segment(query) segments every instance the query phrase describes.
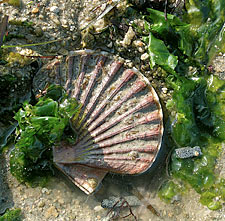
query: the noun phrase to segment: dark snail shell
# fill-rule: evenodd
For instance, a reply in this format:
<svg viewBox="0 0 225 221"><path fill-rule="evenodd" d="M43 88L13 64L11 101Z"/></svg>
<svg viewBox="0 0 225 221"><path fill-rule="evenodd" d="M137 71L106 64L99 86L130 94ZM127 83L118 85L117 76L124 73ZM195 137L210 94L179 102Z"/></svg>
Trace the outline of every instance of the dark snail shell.
<svg viewBox="0 0 225 221"><path fill-rule="evenodd" d="M37 75L42 76L39 81L34 81L37 87L41 88L47 80L62 85L71 97L75 98L83 105L78 116L74 116L70 121L72 128L79 134L77 143L73 145L62 142L57 146L53 147L53 159L56 166L61 170L78 186L88 195L94 191L108 172L123 174L139 174L144 172L149 169L156 158L161 146L163 131L163 116L161 106L157 95L150 83L138 70L127 68L121 59L115 57L105 52L96 52L89 50L77 51L72 55L47 65L41 69Z"/></svg>

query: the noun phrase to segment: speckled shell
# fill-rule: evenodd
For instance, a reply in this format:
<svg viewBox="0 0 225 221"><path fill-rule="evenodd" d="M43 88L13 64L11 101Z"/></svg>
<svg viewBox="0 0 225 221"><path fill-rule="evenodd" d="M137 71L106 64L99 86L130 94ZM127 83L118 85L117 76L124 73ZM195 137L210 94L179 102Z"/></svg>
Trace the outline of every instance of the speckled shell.
<svg viewBox="0 0 225 221"><path fill-rule="evenodd" d="M63 142L53 148L53 159L56 166L62 171L78 186L87 194L94 192L104 177L108 172L123 174L139 174L144 172L149 169L155 160L161 146L163 131L163 116L161 106L157 95L150 83L139 71L133 68L127 68L123 61L105 52L96 52L89 50L84 50L80 51L76 51L73 55L54 61L42 68L36 76L34 82L34 87L39 89L43 88L47 81L57 83L63 86L70 96L75 98L83 105L79 114L70 119L71 127L79 134L77 144L70 145Z"/></svg>

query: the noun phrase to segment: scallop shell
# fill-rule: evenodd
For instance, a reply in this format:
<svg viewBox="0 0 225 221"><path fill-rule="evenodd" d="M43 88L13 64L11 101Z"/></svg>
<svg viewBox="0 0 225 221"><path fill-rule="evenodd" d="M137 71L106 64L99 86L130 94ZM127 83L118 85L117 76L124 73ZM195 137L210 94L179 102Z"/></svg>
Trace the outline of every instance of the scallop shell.
<svg viewBox="0 0 225 221"><path fill-rule="evenodd" d="M54 61L42 68L36 76L35 85L36 88L43 88L47 81L57 83L63 86L70 96L75 98L83 105L79 113L70 119L71 127L79 134L77 143L73 145L68 144L62 141L59 145L53 147L53 160L56 166L63 172L81 189L88 194L93 193L99 185L106 174L110 172L121 174L139 174L144 172L152 166L161 147L163 132L163 116L161 107L158 96L149 82L139 71L134 68L128 68L120 58L117 58L105 52L97 52L89 50L75 51L73 55Z"/></svg>

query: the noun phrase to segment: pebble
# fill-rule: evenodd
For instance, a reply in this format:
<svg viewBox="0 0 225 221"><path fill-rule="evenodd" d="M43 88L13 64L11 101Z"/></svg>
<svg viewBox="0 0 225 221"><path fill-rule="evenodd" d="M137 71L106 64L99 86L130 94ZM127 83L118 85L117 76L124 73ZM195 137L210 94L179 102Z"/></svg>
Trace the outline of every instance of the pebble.
<svg viewBox="0 0 225 221"><path fill-rule="evenodd" d="M141 55L141 60L143 60L143 61L148 59L149 58L149 54L147 53L145 53Z"/></svg>
<svg viewBox="0 0 225 221"><path fill-rule="evenodd" d="M53 23L57 25L58 27L61 23L60 20L53 14L54 15L50 15L50 17Z"/></svg>
<svg viewBox="0 0 225 221"><path fill-rule="evenodd" d="M95 22L94 26L97 33L102 31L106 26L107 25L105 21L105 19L99 19L99 20Z"/></svg>
<svg viewBox="0 0 225 221"><path fill-rule="evenodd" d="M33 8L32 11L33 14L37 14L39 12L39 8Z"/></svg>
<svg viewBox="0 0 225 221"><path fill-rule="evenodd" d="M75 26L71 25L70 27L70 31L72 32L77 28Z"/></svg>
<svg viewBox="0 0 225 221"><path fill-rule="evenodd" d="M64 204L65 203L63 199L61 198L58 199L59 204Z"/></svg>
<svg viewBox="0 0 225 221"><path fill-rule="evenodd" d="M144 46L144 43L140 40L135 40L134 42L133 40L133 45L136 47L140 47Z"/></svg>
<svg viewBox="0 0 225 221"><path fill-rule="evenodd" d="M38 208L39 207L41 208L45 206L45 202L44 201L40 201L38 204Z"/></svg>
<svg viewBox="0 0 225 221"><path fill-rule="evenodd" d="M140 53L142 53L146 50L142 47L139 47L137 48Z"/></svg>
<svg viewBox="0 0 225 221"><path fill-rule="evenodd" d="M34 30L34 31L36 35L36 36L41 37L43 35L43 31L42 31L41 27L36 27Z"/></svg>
<svg viewBox="0 0 225 221"><path fill-rule="evenodd" d="M168 89L166 88L162 88L162 91L165 95L167 93Z"/></svg>
<svg viewBox="0 0 225 221"><path fill-rule="evenodd" d="M122 42L120 43L125 47L126 47L130 45L133 38L134 38L135 34L135 33L132 28L131 26L130 26L126 34L125 35L125 36Z"/></svg>
<svg viewBox="0 0 225 221"><path fill-rule="evenodd" d="M172 218L173 217L173 213L171 212L169 212L168 215L168 217Z"/></svg>
<svg viewBox="0 0 225 221"><path fill-rule="evenodd" d="M102 206L98 205L99 206L95 206L94 209L95 212L99 212L103 210L104 210Z"/></svg>
<svg viewBox="0 0 225 221"><path fill-rule="evenodd" d="M44 17L41 13L39 16L40 21L41 20L45 19L44 18Z"/></svg>
<svg viewBox="0 0 225 221"><path fill-rule="evenodd" d="M108 48L112 48L113 46L113 42L110 42L107 46Z"/></svg>
<svg viewBox="0 0 225 221"><path fill-rule="evenodd" d="M60 10L59 9L57 6L52 6L51 8L50 6L50 10L49 8L50 12L57 13L55 14L59 13Z"/></svg>
<svg viewBox="0 0 225 221"><path fill-rule="evenodd" d="M60 20L63 27L66 28L68 27L68 21L64 18Z"/></svg>
<svg viewBox="0 0 225 221"><path fill-rule="evenodd" d="M43 188L42 190L42 194L47 194L48 196L51 192L51 190L46 189L48 188Z"/></svg>
<svg viewBox="0 0 225 221"><path fill-rule="evenodd" d="M201 148L198 146L194 146L196 147L191 148L193 147L185 147L179 148L175 150L176 156L178 158L184 159L186 158L197 157L202 155Z"/></svg>
<svg viewBox="0 0 225 221"><path fill-rule="evenodd" d="M47 219L52 216L56 218L56 216L57 218L59 214L57 210L54 206L52 206L48 208L45 213L45 218L47 218Z"/></svg>

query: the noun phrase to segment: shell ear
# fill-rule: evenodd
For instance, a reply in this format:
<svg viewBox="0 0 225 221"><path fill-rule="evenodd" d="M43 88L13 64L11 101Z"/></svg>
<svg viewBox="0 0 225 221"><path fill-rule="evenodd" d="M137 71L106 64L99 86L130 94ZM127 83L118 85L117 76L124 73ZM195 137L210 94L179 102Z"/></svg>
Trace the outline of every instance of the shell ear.
<svg viewBox="0 0 225 221"><path fill-rule="evenodd" d="M57 168L63 172L71 181L83 191L87 194L91 194L95 192L98 187L101 183L102 179L104 178L107 173L108 172L101 169L99 169L93 168L82 165L75 165L77 166L71 165L67 165L56 163Z"/></svg>

